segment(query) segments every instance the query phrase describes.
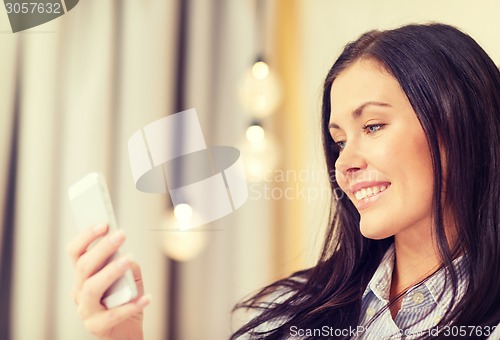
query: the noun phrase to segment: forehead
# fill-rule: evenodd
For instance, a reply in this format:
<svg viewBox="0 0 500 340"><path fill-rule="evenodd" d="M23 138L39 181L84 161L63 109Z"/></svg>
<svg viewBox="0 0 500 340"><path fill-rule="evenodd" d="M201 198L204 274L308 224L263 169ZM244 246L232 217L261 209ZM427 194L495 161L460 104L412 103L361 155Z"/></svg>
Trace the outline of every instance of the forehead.
<svg viewBox="0 0 500 340"><path fill-rule="evenodd" d="M342 115L349 114L364 103L372 101L388 103L393 106L403 105L408 102L406 96L401 87L395 78L385 70L381 64L372 60L361 60L355 62L339 74L333 82L331 90L331 120Z"/></svg>

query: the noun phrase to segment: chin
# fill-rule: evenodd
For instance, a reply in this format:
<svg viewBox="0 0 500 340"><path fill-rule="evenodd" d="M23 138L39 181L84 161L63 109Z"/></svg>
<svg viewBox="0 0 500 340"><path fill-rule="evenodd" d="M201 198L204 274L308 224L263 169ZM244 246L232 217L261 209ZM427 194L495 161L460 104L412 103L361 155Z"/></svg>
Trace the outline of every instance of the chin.
<svg viewBox="0 0 500 340"><path fill-rule="evenodd" d="M369 239L378 240L386 239L387 238L393 236L393 233L382 226L375 224L365 225L365 224L361 222L360 225L360 231L363 236Z"/></svg>

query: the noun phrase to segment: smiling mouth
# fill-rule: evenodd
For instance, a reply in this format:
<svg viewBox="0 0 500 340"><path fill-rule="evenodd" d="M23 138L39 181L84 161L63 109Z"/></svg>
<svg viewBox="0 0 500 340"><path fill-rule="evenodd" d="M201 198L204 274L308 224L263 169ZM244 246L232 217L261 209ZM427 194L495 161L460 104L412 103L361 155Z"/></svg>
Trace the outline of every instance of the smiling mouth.
<svg viewBox="0 0 500 340"><path fill-rule="evenodd" d="M391 185L390 183L386 183L388 184L379 185L366 188L362 188L354 193L355 196L358 201L357 206L359 210L363 209L371 205L380 198Z"/></svg>
<svg viewBox="0 0 500 340"><path fill-rule="evenodd" d="M366 188L363 188L355 192L354 194L357 200L361 200L378 194L379 192L383 192L390 186L390 182L389 184L380 185Z"/></svg>

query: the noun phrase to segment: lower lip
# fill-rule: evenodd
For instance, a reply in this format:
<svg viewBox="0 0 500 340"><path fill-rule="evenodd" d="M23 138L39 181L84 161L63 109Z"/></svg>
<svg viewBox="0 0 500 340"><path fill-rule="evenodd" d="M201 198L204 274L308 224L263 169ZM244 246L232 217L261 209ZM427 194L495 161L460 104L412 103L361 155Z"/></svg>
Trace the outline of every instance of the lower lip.
<svg viewBox="0 0 500 340"><path fill-rule="evenodd" d="M390 187L390 184L385 190L380 192L376 194L358 201L357 206L358 210L362 210L367 208L371 206L377 202L387 191Z"/></svg>

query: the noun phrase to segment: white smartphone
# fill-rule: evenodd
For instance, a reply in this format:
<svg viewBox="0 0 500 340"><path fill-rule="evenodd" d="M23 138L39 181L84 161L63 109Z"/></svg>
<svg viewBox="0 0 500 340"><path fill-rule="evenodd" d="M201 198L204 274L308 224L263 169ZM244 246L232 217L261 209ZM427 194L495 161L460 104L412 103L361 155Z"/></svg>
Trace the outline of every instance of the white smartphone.
<svg viewBox="0 0 500 340"><path fill-rule="evenodd" d="M108 223L108 233L117 229L117 225L105 179L103 175L93 171L71 186L68 192L70 201L77 226L79 230L91 227L98 223ZM108 309L124 304L134 299L137 295L137 288L130 268L124 275L112 284L104 294L101 301ZM117 252L106 261L104 265L121 256Z"/></svg>

